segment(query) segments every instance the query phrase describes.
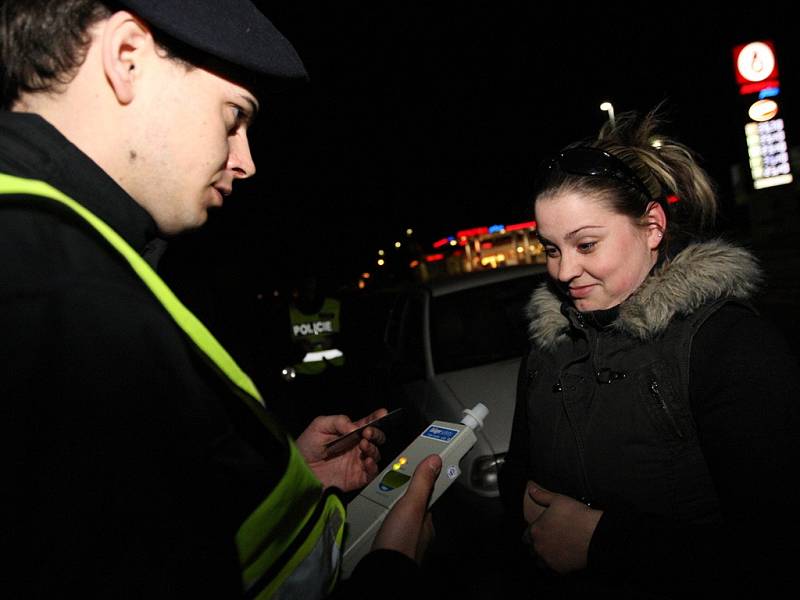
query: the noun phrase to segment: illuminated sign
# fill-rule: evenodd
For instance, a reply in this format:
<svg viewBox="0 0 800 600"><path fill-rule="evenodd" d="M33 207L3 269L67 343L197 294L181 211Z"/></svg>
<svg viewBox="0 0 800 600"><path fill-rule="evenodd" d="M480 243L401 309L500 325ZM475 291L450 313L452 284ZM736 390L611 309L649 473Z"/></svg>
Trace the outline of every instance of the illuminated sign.
<svg viewBox="0 0 800 600"><path fill-rule="evenodd" d="M475 228L458 231L456 235L457 238L466 238L481 235L487 234L489 231L488 227L477 227Z"/></svg>
<svg viewBox="0 0 800 600"><path fill-rule="evenodd" d="M733 53L735 73L739 89L744 114L743 117L749 162L754 188L761 189L791 183L793 180L783 117L779 118L781 103L777 59L774 44L770 41L755 41L735 47Z"/></svg>
<svg viewBox="0 0 800 600"><path fill-rule="evenodd" d="M506 226L506 231L514 231L524 229L532 229L536 228L536 221L530 221L528 222L520 223L512 225Z"/></svg>
<svg viewBox="0 0 800 600"><path fill-rule="evenodd" d="M766 89L775 89L779 88L777 61L774 46L771 41L758 41L734 47L734 62L736 78L740 88L740 94L745 95L759 92Z"/></svg>
<svg viewBox="0 0 800 600"><path fill-rule="evenodd" d="M779 75L773 46L771 42L758 41L735 47L734 52L736 67L737 79L740 85L751 82L762 82L768 79L775 79Z"/></svg>
<svg viewBox="0 0 800 600"><path fill-rule="evenodd" d="M776 102L770 99L762 99L753 103L748 110L749 117L754 121L760 122L767 121L775 117L778 111L778 106Z"/></svg>
<svg viewBox="0 0 800 600"><path fill-rule="evenodd" d="M791 183L793 179L791 172L783 119L773 119L761 123L751 122L746 124L745 128L751 172L755 189L759 189Z"/></svg>

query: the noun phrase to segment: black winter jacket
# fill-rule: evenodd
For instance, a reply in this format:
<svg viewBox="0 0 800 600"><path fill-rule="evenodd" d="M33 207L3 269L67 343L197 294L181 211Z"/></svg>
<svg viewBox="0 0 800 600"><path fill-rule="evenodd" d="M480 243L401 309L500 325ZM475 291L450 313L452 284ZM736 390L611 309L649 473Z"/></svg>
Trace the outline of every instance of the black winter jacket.
<svg viewBox="0 0 800 600"><path fill-rule="evenodd" d="M509 513L520 518L524 483L531 478L550 490L588 501L604 512L590 544L588 569L567 577L551 577L539 570L530 584L540 596L674 597L691 593L702 583L735 595L747 589L762 592L784 573L777 565L795 555L789 502L784 492L797 458L798 389L797 368L780 337L742 301L750 296L759 278L758 269L749 253L719 241L688 246L665 267L655 270L633 297L613 310L581 314L546 286L536 291L529 306L532 349L521 368L511 444L501 479L501 491ZM523 566L533 559L523 556Z"/></svg>

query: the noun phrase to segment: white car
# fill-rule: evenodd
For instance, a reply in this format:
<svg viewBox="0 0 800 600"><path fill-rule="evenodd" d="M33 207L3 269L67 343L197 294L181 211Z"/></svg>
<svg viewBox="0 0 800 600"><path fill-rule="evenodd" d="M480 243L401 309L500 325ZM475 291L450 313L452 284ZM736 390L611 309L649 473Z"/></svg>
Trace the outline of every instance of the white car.
<svg viewBox="0 0 800 600"><path fill-rule="evenodd" d="M533 291L547 277L544 265L525 265L479 272L416 286L400 296L392 311L384 339L392 357L392 377L412 418L410 422L420 429L434 420L460 422L463 411L481 402L489 408L489 414L477 436L477 443L462 461L458 483L481 497L498 497L497 474L508 449L515 403L516 384L520 360L528 348L527 325L524 309Z"/></svg>

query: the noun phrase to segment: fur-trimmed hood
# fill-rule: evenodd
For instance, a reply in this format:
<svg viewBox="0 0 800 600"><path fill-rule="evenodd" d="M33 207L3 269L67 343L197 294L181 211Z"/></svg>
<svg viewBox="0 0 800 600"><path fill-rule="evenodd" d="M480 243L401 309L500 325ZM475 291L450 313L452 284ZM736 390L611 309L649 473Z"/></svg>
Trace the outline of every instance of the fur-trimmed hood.
<svg viewBox="0 0 800 600"><path fill-rule="evenodd" d="M656 268L637 291L620 305L619 314L611 326L630 336L645 341L654 339L665 330L674 316L690 314L709 302L725 297L748 299L753 295L762 279L761 271L754 256L746 250L721 240L690 244L662 267ZM529 336L537 348L550 351L565 336L570 325L568 318L561 311L563 300L557 296L548 284L542 284L533 294L526 309L529 320Z"/></svg>

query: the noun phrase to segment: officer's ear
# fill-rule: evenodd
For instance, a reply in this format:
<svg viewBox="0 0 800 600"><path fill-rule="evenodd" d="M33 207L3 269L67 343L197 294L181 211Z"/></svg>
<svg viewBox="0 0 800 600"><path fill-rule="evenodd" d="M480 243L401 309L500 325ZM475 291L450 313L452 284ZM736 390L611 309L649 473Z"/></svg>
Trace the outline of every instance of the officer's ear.
<svg viewBox="0 0 800 600"><path fill-rule="evenodd" d="M148 54L155 51L155 43L147 26L133 15L125 11L120 11L113 14L106 22L103 29L101 42L102 61L106 78L118 100L122 104L129 104L135 96L136 86Z"/></svg>

